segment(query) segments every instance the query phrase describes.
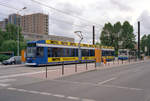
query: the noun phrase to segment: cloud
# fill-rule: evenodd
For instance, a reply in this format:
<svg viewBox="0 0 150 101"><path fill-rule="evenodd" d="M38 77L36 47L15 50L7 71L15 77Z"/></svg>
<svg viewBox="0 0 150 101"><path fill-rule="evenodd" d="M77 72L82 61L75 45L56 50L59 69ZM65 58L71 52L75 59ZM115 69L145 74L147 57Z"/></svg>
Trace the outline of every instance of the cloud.
<svg viewBox="0 0 150 101"><path fill-rule="evenodd" d="M64 14L40 5L36 3L31 0L1 0L1 2L5 2L8 6L16 7L14 8L20 9L24 7L26 5L27 9L19 13L23 15L28 14L40 12L42 13L49 14L49 34L71 37L75 38L76 42L78 42L79 38L73 32L79 30L83 32L84 38L83 42L86 43L91 43L92 39L92 26L95 25L96 27L96 32L95 30L96 36L96 40L99 40L100 32L102 28L105 23L110 22L113 24L117 22L118 21L125 22L123 21L127 20L132 24L134 25L135 31L136 33L137 31L137 21L140 20L141 22L141 33L149 33L150 25L149 4L146 0L142 1L136 0L107 0L85 0L87 1L81 0L36 0L38 1L53 7L61 10L68 13L69 15ZM1 7L1 11L0 12L1 16L0 19L1 19L5 18L8 14L15 13L16 13L16 10L12 10L8 8L0 6ZM76 17L80 17L84 19L81 19ZM144 12L143 9L147 9ZM144 5L143 7L141 6Z"/></svg>
<svg viewBox="0 0 150 101"><path fill-rule="evenodd" d="M21 14L28 14L40 12L43 12L43 10L41 6L35 3L30 0L22 0L24 1L20 0L6 0L8 1L3 2L5 1L1 2L0 3L1 3L9 7L1 6L1 12L0 10L1 13L5 13L7 15L14 13L17 13L18 10L19 10L23 8L23 7L27 7L27 9L21 12L18 12ZM15 9L13 9L14 7ZM16 9L17 9L18 9L17 11Z"/></svg>
<svg viewBox="0 0 150 101"><path fill-rule="evenodd" d="M133 9L129 6L128 7L126 2L122 3L121 1L114 0L110 0L110 3L117 7L118 8L120 9L118 10L125 11L129 11Z"/></svg>
<svg viewBox="0 0 150 101"><path fill-rule="evenodd" d="M150 34L150 13L146 10L144 10L140 15L138 19L136 20L139 21L141 22L141 35L148 34ZM136 26L136 28L137 28L137 27Z"/></svg>
<svg viewBox="0 0 150 101"><path fill-rule="evenodd" d="M50 31L51 34L60 35L66 36L68 37L72 37L77 39L76 41L77 43L79 39L74 33L74 31L79 30L81 30L82 31L84 26L85 26L86 23L76 18L76 16L82 15L83 10L81 8L71 4L72 3L59 3L54 6L59 7L56 9L61 9L59 10L64 11L68 14L67 15L63 13L55 11L53 11L49 17L50 20L49 20L51 24L50 25L49 27Z"/></svg>

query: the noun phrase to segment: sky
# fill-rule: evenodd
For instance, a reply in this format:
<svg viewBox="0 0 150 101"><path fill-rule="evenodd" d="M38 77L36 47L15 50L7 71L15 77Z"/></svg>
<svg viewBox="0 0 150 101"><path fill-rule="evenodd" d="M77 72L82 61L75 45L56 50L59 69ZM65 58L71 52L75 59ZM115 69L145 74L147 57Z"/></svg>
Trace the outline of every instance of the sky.
<svg viewBox="0 0 150 101"><path fill-rule="evenodd" d="M100 42L99 41L100 34L104 25L104 24L109 22L113 24L119 21L122 23L125 21L129 21L132 26L133 24L135 36L136 34L137 36L137 22L140 21L141 23L141 36L145 34L150 34L150 5L149 7L150 1L148 0L0 0L0 4L6 5L8 6L6 7L0 5L0 20L6 18L9 14L18 12L16 11L18 10L8 8L8 7L15 8L19 10L20 9L24 7L27 7L27 9L19 13L23 15L34 13L40 13L38 12L44 13L49 15L49 34L52 35L66 36L68 37L75 38L75 42L79 42L79 37L73 32L77 31L82 31L83 36L84 38L82 42L85 43L92 43L92 27L94 24L95 28L96 38L96 42ZM55 8L55 9L52 9L37 3L38 2L39 2L45 5ZM61 10L62 11L57 11L56 9Z"/></svg>

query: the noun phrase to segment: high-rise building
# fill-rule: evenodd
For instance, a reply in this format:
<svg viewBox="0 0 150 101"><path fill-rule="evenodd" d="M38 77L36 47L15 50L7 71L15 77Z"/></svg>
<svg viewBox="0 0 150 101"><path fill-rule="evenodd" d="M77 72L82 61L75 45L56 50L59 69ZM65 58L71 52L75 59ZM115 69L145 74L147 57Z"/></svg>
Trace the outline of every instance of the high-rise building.
<svg viewBox="0 0 150 101"><path fill-rule="evenodd" d="M0 21L0 29L1 27L4 31L5 30L5 26L10 23L11 24L15 24L16 26L20 26L22 29L22 33L23 35L25 40L54 40L63 41L74 42L74 38L66 37L62 36L48 35L49 27L48 23L49 23L48 15L40 13L37 13L28 15L20 16L22 15L13 14L9 15L8 19L4 19L3 21Z"/></svg>
<svg viewBox="0 0 150 101"><path fill-rule="evenodd" d="M4 21L0 21L0 28L3 29L4 29Z"/></svg>
<svg viewBox="0 0 150 101"><path fill-rule="evenodd" d="M8 19L4 19L3 21L0 21L0 28L4 30L6 26L8 23Z"/></svg>
<svg viewBox="0 0 150 101"><path fill-rule="evenodd" d="M23 32L32 33L41 34L48 35L49 28L48 23L48 15L40 13L36 13L34 14L26 15L22 16L17 14L13 14L9 15L8 19L7 20L5 19L4 21L0 21L0 28L5 29L6 24L10 23L11 24L16 24L14 25L19 26L21 27Z"/></svg>
<svg viewBox="0 0 150 101"><path fill-rule="evenodd" d="M20 20L21 16L21 15L16 14L12 14L10 15L9 15L8 19L8 23L18 25L16 26L20 26L20 22L21 18Z"/></svg>
<svg viewBox="0 0 150 101"><path fill-rule="evenodd" d="M22 31L25 32L32 33L43 34L48 35L48 15L40 13L36 13L36 14L27 15L21 16L20 25L22 27Z"/></svg>

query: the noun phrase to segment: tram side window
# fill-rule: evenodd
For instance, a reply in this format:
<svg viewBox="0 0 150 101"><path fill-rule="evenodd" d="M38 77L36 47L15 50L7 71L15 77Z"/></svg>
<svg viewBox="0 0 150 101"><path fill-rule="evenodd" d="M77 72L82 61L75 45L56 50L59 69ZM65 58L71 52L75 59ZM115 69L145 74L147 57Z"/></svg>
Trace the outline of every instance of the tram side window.
<svg viewBox="0 0 150 101"><path fill-rule="evenodd" d="M112 51L111 54L113 56L115 56L114 51Z"/></svg>
<svg viewBox="0 0 150 101"><path fill-rule="evenodd" d="M75 57L75 49L72 48L71 51L71 57Z"/></svg>
<svg viewBox="0 0 150 101"><path fill-rule="evenodd" d="M71 57L78 57L78 49L73 49L72 47L71 52Z"/></svg>
<svg viewBox="0 0 150 101"><path fill-rule="evenodd" d="M62 48L58 48L58 57L64 57L64 49Z"/></svg>
<svg viewBox="0 0 150 101"><path fill-rule="evenodd" d="M44 55L44 48L42 47L37 47L37 56L39 57L43 57Z"/></svg>
<svg viewBox="0 0 150 101"><path fill-rule="evenodd" d="M95 56L95 50L90 50L90 56Z"/></svg>
<svg viewBox="0 0 150 101"><path fill-rule="evenodd" d="M85 49L80 50L82 51L82 56L89 56L89 50Z"/></svg>
<svg viewBox="0 0 150 101"><path fill-rule="evenodd" d="M62 57L63 55L63 49L61 48L52 48L52 57Z"/></svg>
<svg viewBox="0 0 150 101"><path fill-rule="evenodd" d="M75 49L75 52L77 58L78 56L78 49Z"/></svg>
<svg viewBox="0 0 150 101"><path fill-rule="evenodd" d="M48 57L51 57L51 50L52 49L48 48Z"/></svg>
<svg viewBox="0 0 150 101"><path fill-rule="evenodd" d="M108 52L108 56L111 56L111 51L106 51Z"/></svg>
<svg viewBox="0 0 150 101"><path fill-rule="evenodd" d="M78 57L78 49L74 49L75 58L76 57Z"/></svg>
<svg viewBox="0 0 150 101"><path fill-rule="evenodd" d="M105 56L105 52L106 51L102 50L102 56Z"/></svg>
<svg viewBox="0 0 150 101"><path fill-rule="evenodd" d="M106 51L106 56L109 56L109 51Z"/></svg>
<svg viewBox="0 0 150 101"><path fill-rule="evenodd" d="M52 57L58 57L58 48L52 48Z"/></svg>
<svg viewBox="0 0 150 101"><path fill-rule="evenodd" d="M69 48L65 48L64 51L64 57L70 57L69 49L70 50Z"/></svg>

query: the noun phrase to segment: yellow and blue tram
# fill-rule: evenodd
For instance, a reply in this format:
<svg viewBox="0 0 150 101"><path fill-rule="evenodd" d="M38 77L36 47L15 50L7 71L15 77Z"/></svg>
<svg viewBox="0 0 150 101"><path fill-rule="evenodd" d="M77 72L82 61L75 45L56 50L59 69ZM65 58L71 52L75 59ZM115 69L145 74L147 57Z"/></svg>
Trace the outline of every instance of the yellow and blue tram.
<svg viewBox="0 0 150 101"><path fill-rule="evenodd" d="M115 52L114 47L102 46L101 45L102 56L101 54L102 58L102 62L103 61L105 57L106 61L111 61L115 59Z"/></svg>
<svg viewBox="0 0 150 101"><path fill-rule="evenodd" d="M79 57L78 57L79 52L78 43L66 42L51 40L40 40L38 41L31 41L27 42L26 59L26 65L32 65L36 66L43 65L60 64L62 64L62 61L64 64L71 63L75 63L79 62ZM96 55L95 51L97 48L100 49L100 47L95 45L84 44L80 44L81 50L80 49L81 54L81 58L80 62L91 62L95 61L96 57ZM108 57L109 61L113 56L107 56L107 54L105 54L106 60ZM105 51L103 46L102 51L102 52ZM107 52L109 51L108 49ZM108 48L110 48L109 46ZM112 50L110 51L112 52ZM110 54L112 55L114 54Z"/></svg>
<svg viewBox="0 0 150 101"><path fill-rule="evenodd" d="M127 49L119 49L118 52L118 60L128 60L129 54L129 50Z"/></svg>

